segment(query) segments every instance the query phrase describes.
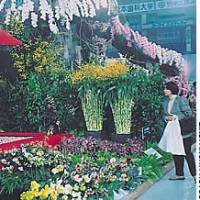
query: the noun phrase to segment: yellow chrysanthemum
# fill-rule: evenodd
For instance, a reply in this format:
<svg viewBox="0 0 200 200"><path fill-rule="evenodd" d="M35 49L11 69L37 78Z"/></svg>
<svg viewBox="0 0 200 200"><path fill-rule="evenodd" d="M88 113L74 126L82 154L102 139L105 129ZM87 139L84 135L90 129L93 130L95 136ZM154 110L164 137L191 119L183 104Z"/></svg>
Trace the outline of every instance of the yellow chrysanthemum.
<svg viewBox="0 0 200 200"><path fill-rule="evenodd" d="M79 82L87 78L91 78L99 80L105 80L110 78L114 78L127 73L129 70L127 66L123 64L115 62L113 62L108 65L109 66L103 67L96 65L86 65L81 68L81 69L77 71L72 74L72 82L75 83Z"/></svg>

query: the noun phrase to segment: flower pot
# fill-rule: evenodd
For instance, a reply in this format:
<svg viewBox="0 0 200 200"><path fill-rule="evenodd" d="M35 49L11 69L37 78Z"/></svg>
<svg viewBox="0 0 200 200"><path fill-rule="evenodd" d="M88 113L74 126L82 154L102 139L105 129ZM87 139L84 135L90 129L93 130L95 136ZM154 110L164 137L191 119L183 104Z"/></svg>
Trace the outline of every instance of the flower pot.
<svg viewBox="0 0 200 200"><path fill-rule="evenodd" d="M111 135L111 139L113 142L122 143L126 143L128 139L131 139L132 137L132 135L130 134L113 134Z"/></svg>
<svg viewBox="0 0 200 200"><path fill-rule="evenodd" d="M112 104L111 102L111 107L113 115L115 126L116 132L121 135L123 135L127 133L130 133L131 129L131 125L132 107L132 103L133 105L132 99L129 94L122 97L120 95L117 100L115 100Z"/></svg>
<svg viewBox="0 0 200 200"><path fill-rule="evenodd" d="M102 131L87 131L87 137L92 137L98 140L100 140L102 135L101 132Z"/></svg>
<svg viewBox="0 0 200 200"><path fill-rule="evenodd" d="M87 130L102 130L103 122L103 104L102 95L98 95L90 90L88 90L83 96L81 99L82 108L85 122L86 124Z"/></svg>

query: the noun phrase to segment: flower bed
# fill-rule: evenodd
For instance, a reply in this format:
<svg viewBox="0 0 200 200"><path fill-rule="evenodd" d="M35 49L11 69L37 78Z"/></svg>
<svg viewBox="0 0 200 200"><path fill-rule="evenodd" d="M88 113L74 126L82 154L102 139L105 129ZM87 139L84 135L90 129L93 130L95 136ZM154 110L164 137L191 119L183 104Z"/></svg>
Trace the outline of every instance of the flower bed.
<svg viewBox="0 0 200 200"><path fill-rule="evenodd" d="M51 199L81 199L79 200L87 199L91 200L106 199L115 199L118 192L125 191L123 194L127 193L133 190L145 180L149 178L156 179L162 174L162 165L161 160L157 160L154 156L147 156L143 155L143 143L138 139L129 140L127 145L122 145L104 141L99 144L96 139L88 138L76 138L63 141L62 146L63 151L59 151L54 149L48 149L41 146L25 146L20 149L14 149L8 153L0 154L0 164L1 168L0 175L0 187L2 191L0 198L4 198L6 196L15 194L14 200L20 199L20 193L22 200ZM140 172L139 168L142 168L142 175Z"/></svg>
<svg viewBox="0 0 200 200"><path fill-rule="evenodd" d="M91 137L86 138L82 138L76 137L78 138L72 138L66 139L62 141L61 146L62 150L67 154L68 153L91 153L104 152L108 152L112 153L113 152L120 156L126 155L129 154L135 154L142 155L144 152L144 143L141 139L137 138L129 139L126 144L115 143L108 141L105 140L99 141Z"/></svg>

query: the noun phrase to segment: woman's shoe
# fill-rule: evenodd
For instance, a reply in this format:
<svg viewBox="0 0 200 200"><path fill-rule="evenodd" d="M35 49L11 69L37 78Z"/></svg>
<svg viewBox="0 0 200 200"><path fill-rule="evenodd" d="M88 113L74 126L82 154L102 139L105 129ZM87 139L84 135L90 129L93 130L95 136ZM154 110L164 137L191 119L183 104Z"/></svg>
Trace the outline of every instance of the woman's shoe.
<svg viewBox="0 0 200 200"><path fill-rule="evenodd" d="M178 176L176 175L171 177L170 176L169 180L184 180L186 178L183 176Z"/></svg>

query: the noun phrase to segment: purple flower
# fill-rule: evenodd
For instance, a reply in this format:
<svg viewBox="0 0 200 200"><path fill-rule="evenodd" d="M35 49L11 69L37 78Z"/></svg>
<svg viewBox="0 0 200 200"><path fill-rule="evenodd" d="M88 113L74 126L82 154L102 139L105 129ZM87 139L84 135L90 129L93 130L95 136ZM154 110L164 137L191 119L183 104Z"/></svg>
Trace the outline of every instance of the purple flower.
<svg viewBox="0 0 200 200"><path fill-rule="evenodd" d="M126 144L123 144L115 143L111 141L104 140L100 141L95 139L91 137L85 138L81 138L78 137L74 138L70 138L63 141L61 145L62 149L63 149L68 153L77 153L86 152L91 153L100 151L107 152L114 152L119 155L122 156L128 154L143 154L144 150L144 142L140 139L136 137L132 138L134 139L129 139Z"/></svg>

